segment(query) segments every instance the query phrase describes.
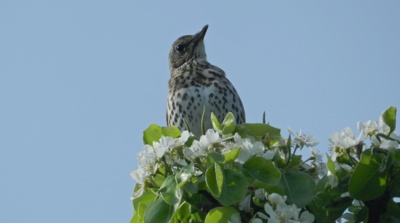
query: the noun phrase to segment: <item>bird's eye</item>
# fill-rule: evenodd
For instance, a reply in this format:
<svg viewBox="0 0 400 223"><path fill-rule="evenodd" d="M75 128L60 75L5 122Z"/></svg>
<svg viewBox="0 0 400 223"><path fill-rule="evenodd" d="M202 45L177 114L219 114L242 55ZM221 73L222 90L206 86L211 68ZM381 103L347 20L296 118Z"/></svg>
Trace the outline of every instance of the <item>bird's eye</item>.
<svg viewBox="0 0 400 223"><path fill-rule="evenodd" d="M175 46L175 50L178 52L182 52L184 50L185 46L183 44L179 44Z"/></svg>

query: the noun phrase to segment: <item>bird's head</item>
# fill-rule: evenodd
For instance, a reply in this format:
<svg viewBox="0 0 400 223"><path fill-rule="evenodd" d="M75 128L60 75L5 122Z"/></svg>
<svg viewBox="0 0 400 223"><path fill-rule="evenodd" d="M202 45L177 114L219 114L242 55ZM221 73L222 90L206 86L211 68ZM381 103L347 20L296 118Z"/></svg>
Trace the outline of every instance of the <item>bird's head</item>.
<svg viewBox="0 0 400 223"><path fill-rule="evenodd" d="M194 35L186 35L179 38L174 42L170 51L169 56L169 62L171 73L171 75L173 70L178 68L185 63L189 61L196 60L206 60L206 54L203 40L208 28L208 25L205 25L202 30Z"/></svg>

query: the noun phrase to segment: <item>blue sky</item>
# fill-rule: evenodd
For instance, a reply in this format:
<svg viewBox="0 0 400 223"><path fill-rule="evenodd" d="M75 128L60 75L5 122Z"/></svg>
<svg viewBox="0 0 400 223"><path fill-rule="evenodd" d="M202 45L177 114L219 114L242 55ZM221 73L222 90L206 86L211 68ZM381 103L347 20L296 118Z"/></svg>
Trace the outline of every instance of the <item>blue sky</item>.
<svg viewBox="0 0 400 223"><path fill-rule="evenodd" d="M151 123L165 125L165 108L169 75L168 53L173 41L181 35L193 34L209 23L205 43L209 61L223 69L240 94L245 107L248 122L260 122L265 110L269 123L284 130L289 126L295 131L302 129L304 133L315 135L320 143L316 148L325 153L328 147L328 136L349 125L357 134L356 121L377 120L382 111L391 106L400 107L400 1L286 1L239 4L210 1L195 2L89 1L85 0L55 1L15 1L0 2L0 222L16 223L23 222L129 222L132 215L131 194L135 183L128 174L137 167L136 156L142 147L142 131Z"/></svg>

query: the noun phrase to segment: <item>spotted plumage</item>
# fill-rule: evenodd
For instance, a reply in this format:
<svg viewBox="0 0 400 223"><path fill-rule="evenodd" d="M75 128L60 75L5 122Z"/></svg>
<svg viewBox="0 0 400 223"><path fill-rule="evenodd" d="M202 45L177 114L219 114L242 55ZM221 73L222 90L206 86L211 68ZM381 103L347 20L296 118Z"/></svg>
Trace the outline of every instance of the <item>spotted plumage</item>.
<svg viewBox="0 0 400 223"><path fill-rule="evenodd" d="M228 112L232 112L238 123L245 123L245 112L240 97L231 82L227 79L223 70L209 63L206 58L205 47L203 42L208 26L206 25L200 32L194 35L188 35L180 37L174 42L170 51L169 58L170 71L171 75L169 82L169 92L167 100L167 126L175 125L182 130L186 130L186 123L194 135L198 136L202 135L201 128L203 109L205 109L204 126L205 130L212 128L211 117L211 112L213 112L221 123Z"/></svg>

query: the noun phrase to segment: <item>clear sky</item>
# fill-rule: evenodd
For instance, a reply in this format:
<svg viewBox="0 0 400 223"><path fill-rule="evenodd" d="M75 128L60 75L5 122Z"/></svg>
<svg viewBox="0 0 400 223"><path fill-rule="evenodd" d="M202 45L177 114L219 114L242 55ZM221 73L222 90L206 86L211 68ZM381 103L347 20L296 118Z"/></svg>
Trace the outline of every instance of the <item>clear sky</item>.
<svg viewBox="0 0 400 223"><path fill-rule="evenodd" d="M142 131L151 123L165 125L165 109L169 74L168 53L173 41L181 35L193 34L209 23L205 43L209 61L223 69L240 94L246 110L248 122L260 122L264 111L270 124L282 128L284 135L289 126L295 131L302 129L304 133L315 135L320 143L316 148L322 152L327 152L329 135L349 125L357 134L356 121L377 120L382 111L393 105L400 109L400 1L269 1L241 4L230 1L158 1L90 1L84 0L54 1L2 0L0 4L0 222L9 223L34 222L46 223L95 222L99 223L129 222L132 215L131 194L135 183L128 174L137 167L136 155L142 148Z"/></svg>

